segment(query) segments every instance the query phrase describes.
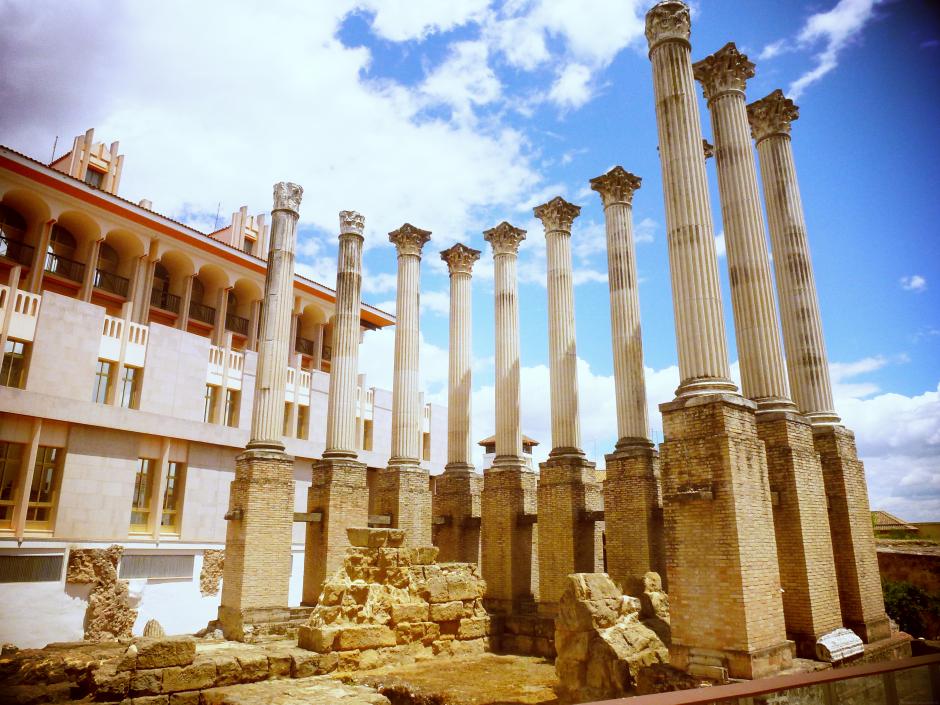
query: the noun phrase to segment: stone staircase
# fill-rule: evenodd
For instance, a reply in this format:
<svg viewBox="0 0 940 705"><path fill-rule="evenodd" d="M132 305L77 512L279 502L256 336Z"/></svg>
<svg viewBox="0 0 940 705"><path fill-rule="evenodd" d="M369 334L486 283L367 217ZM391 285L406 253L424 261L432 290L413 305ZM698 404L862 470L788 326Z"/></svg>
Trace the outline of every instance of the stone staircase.
<svg viewBox="0 0 940 705"><path fill-rule="evenodd" d="M253 629L250 635L246 635L246 643L264 643L289 639L296 640L300 626L307 623L314 607L310 606L289 607L289 617L284 620L252 624Z"/></svg>

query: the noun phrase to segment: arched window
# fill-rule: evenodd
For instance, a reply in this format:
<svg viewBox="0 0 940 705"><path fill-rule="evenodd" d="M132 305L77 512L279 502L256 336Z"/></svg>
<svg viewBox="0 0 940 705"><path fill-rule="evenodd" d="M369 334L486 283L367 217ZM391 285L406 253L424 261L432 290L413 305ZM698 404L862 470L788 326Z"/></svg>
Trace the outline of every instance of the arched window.
<svg viewBox="0 0 940 705"><path fill-rule="evenodd" d="M229 290L227 297L227 314L236 314L239 303L236 295L235 295L233 290Z"/></svg>
<svg viewBox="0 0 940 705"><path fill-rule="evenodd" d="M32 248L24 244L27 226L25 219L15 210L4 204L0 204L0 256L9 258L24 265L29 265L32 260Z"/></svg>
<svg viewBox="0 0 940 705"><path fill-rule="evenodd" d="M109 274L117 274L119 259L117 252L113 247L105 242L100 245L98 257L98 269Z"/></svg>
<svg viewBox="0 0 940 705"><path fill-rule="evenodd" d="M76 248L76 242L75 238L69 230L59 224L55 224L52 229L51 236L47 253L73 260L75 256Z"/></svg>
<svg viewBox="0 0 940 705"><path fill-rule="evenodd" d="M204 303L205 288L204 285L197 276L192 279L192 288L191 301L200 304Z"/></svg>
<svg viewBox="0 0 940 705"><path fill-rule="evenodd" d="M157 262L155 266L154 274L153 289L161 292L165 292L169 291L170 285L170 274L162 262Z"/></svg>

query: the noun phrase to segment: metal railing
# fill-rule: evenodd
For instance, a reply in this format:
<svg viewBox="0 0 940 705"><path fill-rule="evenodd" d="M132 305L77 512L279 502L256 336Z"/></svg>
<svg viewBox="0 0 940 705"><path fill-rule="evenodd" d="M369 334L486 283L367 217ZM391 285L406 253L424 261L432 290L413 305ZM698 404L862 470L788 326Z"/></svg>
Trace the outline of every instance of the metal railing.
<svg viewBox="0 0 940 705"><path fill-rule="evenodd" d="M33 255L35 248L29 245L16 240L10 239L0 231L0 256L10 259L24 266L30 266L32 263Z"/></svg>
<svg viewBox="0 0 940 705"><path fill-rule="evenodd" d="M189 313L190 317L198 321L211 325L215 325L216 313L216 309L206 305L195 302L190 302Z"/></svg>
<svg viewBox="0 0 940 705"><path fill-rule="evenodd" d="M98 268L95 273L94 287L104 291L116 294L123 297L127 296L129 284L129 280L125 278Z"/></svg>
<svg viewBox="0 0 940 705"><path fill-rule="evenodd" d="M45 271L76 282L81 282L83 278L85 269L85 265L79 262L51 252L46 253Z"/></svg>
<svg viewBox="0 0 940 705"><path fill-rule="evenodd" d="M181 298L165 290L152 289L150 297L151 306L173 313L178 314L180 311Z"/></svg>
<svg viewBox="0 0 940 705"><path fill-rule="evenodd" d="M226 316L225 328L229 331L247 336L249 327L249 320L233 313L228 313Z"/></svg>
<svg viewBox="0 0 940 705"><path fill-rule="evenodd" d="M295 343L295 351L305 355L312 356L314 355L315 347L314 341L298 336L297 337Z"/></svg>

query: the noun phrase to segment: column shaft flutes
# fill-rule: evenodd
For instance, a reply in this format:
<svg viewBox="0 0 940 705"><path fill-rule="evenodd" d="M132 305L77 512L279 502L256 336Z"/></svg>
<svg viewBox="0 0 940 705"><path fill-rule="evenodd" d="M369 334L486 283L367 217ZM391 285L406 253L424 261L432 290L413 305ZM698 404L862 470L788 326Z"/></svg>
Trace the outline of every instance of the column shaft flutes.
<svg viewBox="0 0 940 705"><path fill-rule="evenodd" d="M737 344L744 396L757 402L761 411L792 409L788 391L773 290L755 163L749 133L744 91L747 79L754 76L754 64L731 43L693 66L695 78L701 83L711 114L715 145L716 160Z"/></svg>
<svg viewBox="0 0 940 705"><path fill-rule="evenodd" d="M790 140L790 123L798 117L798 108L779 89L747 107L752 133L757 145L774 259L776 280L791 391L799 410L815 425L840 423L834 408L827 357L802 205Z"/></svg>
<svg viewBox="0 0 940 705"><path fill-rule="evenodd" d="M303 190L296 183L280 182L274 186L274 207L272 213L271 235L265 282L264 308L259 349L249 448L268 448L283 450L282 436L289 347L289 336L293 298L293 281L297 223Z"/></svg>
<svg viewBox="0 0 940 705"><path fill-rule="evenodd" d="M600 193L604 206L606 231L616 403L618 440L649 439L648 411L645 384L638 286L632 218L632 200L634 191L640 187L641 179L617 166L604 175L591 180L591 188Z"/></svg>
<svg viewBox="0 0 940 705"><path fill-rule="evenodd" d="M360 335L361 265L364 219L361 214L351 211L341 211L340 216L340 228L338 262L336 285L336 306L333 328L333 339L328 404L325 456L344 456L353 457L357 455L356 421L358 362Z"/></svg>

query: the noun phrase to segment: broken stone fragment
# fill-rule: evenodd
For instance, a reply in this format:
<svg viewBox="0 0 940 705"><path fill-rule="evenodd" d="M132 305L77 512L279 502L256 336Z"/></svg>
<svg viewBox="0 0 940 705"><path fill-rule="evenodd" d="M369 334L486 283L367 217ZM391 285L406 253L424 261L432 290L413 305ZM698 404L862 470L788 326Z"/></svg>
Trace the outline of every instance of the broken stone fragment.
<svg viewBox="0 0 940 705"><path fill-rule="evenodd" d="M171 666L184 666L193 663L195 656L195 640L191 637L186 637L153 638L142 638L136 642L138 651L137 660L137 668L161 668Z"/></svg>
<svg viewBox="0 0 940 705"><path fill-rule="evenodd" d="M816 653L819 660L835 663L864 654L864 647L861 638L848 628L839 628L820 637L816 643Z"/></svg>

